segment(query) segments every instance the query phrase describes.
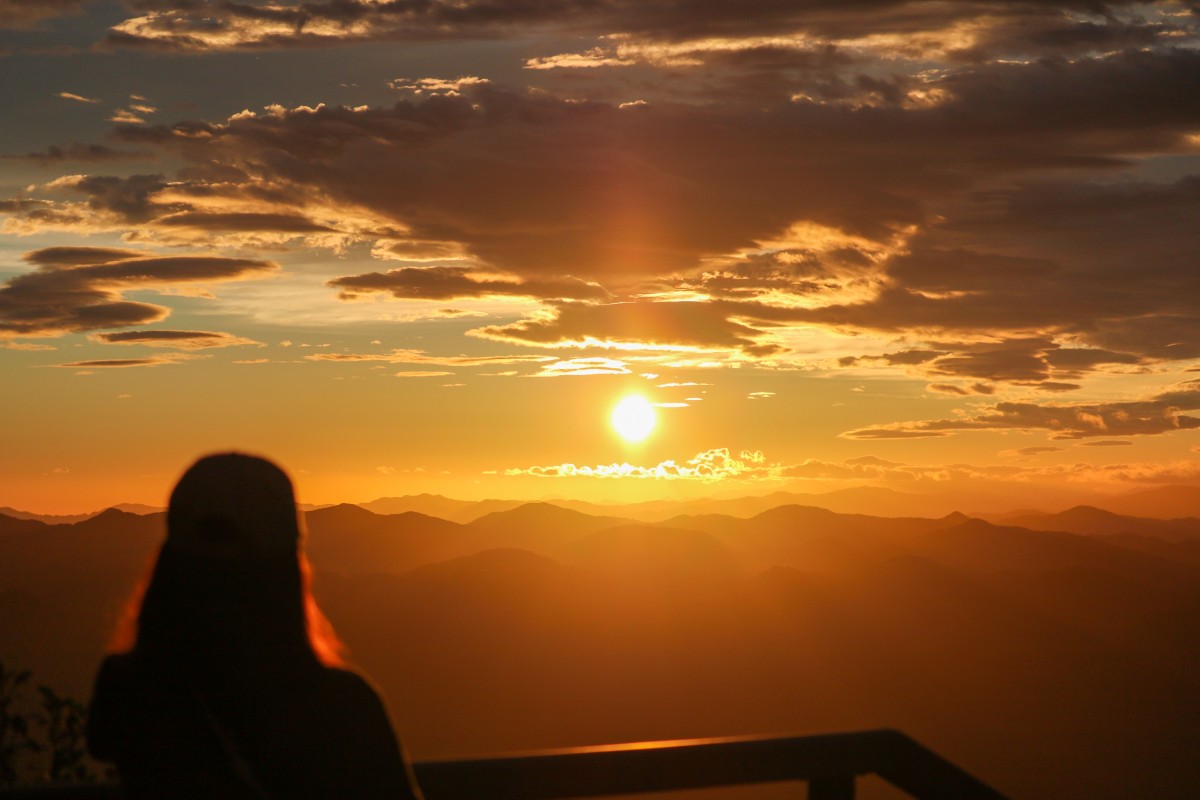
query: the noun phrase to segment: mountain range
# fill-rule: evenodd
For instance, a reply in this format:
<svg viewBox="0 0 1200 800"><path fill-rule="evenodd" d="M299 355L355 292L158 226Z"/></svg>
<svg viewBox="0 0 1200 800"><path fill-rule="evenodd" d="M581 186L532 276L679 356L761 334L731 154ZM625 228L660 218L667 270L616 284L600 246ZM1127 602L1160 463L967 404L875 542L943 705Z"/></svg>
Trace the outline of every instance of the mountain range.
<svg viewBox="0 0 1200 800"><path fill-rule="evenodd" d="M939 517L962 511L994 521L1048 513L1034 510L1014 511L1011 498L985 493L911 493L880 487L856 487L821 493L800 493L781 491L762 496L649 501L634 503L596 503L564 498L548 498L545 503L595 516L616 516L644 522L659 522L676 516L712 514L749 517L767 510L789 504L817 507L844 514L867 513L882 517ZM1176 485L1140 489L1117 495L1087 495L1085 505L1119 515L1168 520L1200 516L1200 486ZM491 513L510 510L525 505L529 501L491 499L468 502L429 493L382 498L355 504L375 514L388 515L412 512L464 524ZM53 524L75 523L101 512L61 515L42 514L0 506L0 514L15 518L34 519ZM162 507L125 503L111 507L142 515L164 511ZM330 505L301 504L304 511L320 510ZM1082 504L1075 503L1062 507L1065 511Z"/></svg>
<svg viewBox="0 0 1200 800"><path fill-rule="evenodd" d="M465 523L412 511L381 515L351 504L308 510L306 548L316 571L314 590L357 664L378 682L413 757L432 758L623 741L745 734L816 732L886 726L902 729L1016 798L1185 798L1199 785L1200 713L1200 518L1163 520L1084 507L987 519L955 512L937 516L871 516L787 503L744 516L702 510L648 521L606 505L602 516L548 502L493 509ZM109 634L163 535L164 515L111 510L68 525L0 515L0 658L35 670L39 680L84 698Z"/></svg>

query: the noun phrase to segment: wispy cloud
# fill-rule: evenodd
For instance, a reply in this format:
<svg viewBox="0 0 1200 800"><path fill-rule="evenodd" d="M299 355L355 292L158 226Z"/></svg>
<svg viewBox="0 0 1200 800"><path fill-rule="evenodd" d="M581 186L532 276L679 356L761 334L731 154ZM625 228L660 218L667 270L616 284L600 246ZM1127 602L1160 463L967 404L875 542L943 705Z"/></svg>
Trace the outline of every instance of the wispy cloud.
<svg viewBox="0 0 1200 800"><path fill-rule="evenodd" d="M601 299L610 295L597 284L571 278L540 280L505 279L478 274L469 268L429 266L401 268L384 273L373 273L335 278L328 284L338 290L342 299L353 299L363 294L384 293L400 299L413 299L442 301L466 298L499 297L526 297L549 300L564 300Z"/></svg>
<svg viewBox="0 0 1200 800"><path fill-rule="evenodd" d="M112 122L120 124L143 124L147 121L133 109L118 109L108 119Z"/></svg>
<svg viewBox="0 0 1200 800"><path fill-rule="evenodd" d="M566 463L557 465L507 469L503 473L508 476L522 475L551 478L581 478L677 480L718 481L733 479L753 479L773 477L773 467L766 464L762 453L743 451L734 457L727 448L716 448L701 453L682 462L672 460L664 461L652 466L640 466L627 463L588 466Z"/></svg>
<svg viewBox="0 0 1200 800"><path fill-rule="evenodd" d="M354 363L355 362L373 362L399 364L422 364L465 367L472 366L486 366L502 364L541 363L556 360L552 357L539 355L517 354L482 356L473 356L461 355L447 356L433 355L421 350L411 349L396 349L382 353L316 353L304 356L303 360L309 361Z"/></svg>
<svg viewBox="0 0 1200 800"><path fill-rule="evenodd" d="M625 362L615 359L596 357L589 357L554 361L550 363L543 363L534 377L551 377L605 375L626 375L632 372Z"/></svg>
<svg viewBox="0 0 1200 800"><path fill-rule="evenodd" d="M64 91L60 91L57 96L64 99L90 104L96 104L102 102L98 99L89 98L75 93Z"/></svg>

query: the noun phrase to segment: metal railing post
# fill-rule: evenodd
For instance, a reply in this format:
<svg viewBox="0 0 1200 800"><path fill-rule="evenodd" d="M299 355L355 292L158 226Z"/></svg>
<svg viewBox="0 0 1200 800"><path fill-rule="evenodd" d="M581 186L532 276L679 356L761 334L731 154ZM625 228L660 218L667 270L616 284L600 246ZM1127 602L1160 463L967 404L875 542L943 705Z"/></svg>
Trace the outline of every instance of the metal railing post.
<svg viewBox="0 0 1200 800"><path fill-rule="evenodd" d="M856 788L856 776L851 774L814 775L808 782L808 800L854 800Z"/></svg>

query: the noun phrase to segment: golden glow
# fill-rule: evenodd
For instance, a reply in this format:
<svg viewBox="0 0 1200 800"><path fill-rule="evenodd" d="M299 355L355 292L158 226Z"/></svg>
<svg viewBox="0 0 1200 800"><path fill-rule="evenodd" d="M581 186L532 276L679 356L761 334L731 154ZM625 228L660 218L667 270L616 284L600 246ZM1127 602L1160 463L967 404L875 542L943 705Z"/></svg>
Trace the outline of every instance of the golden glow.
<svg viewBox="0 0 1200 800"><path fill-rule="evenodd" d="M619 401L613 410L610 419L612 426L621 438L629 442L639 442L645 439L653 430L656 424L656 413L653 405L640 395L628 395Z"/></svg>

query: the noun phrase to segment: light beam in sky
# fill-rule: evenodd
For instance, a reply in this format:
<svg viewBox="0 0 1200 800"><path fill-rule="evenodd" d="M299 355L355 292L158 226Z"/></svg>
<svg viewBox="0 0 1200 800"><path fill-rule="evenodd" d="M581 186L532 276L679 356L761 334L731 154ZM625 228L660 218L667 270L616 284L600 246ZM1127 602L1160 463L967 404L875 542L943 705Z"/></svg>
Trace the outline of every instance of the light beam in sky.
<svg viewBox="0 0 1200 800"><path fill-rule="evenodd" d="M620 400L614 408L610 418L612 426L619 436L626 441L635 443L643 440L653 431L657 420L655 409L651 403L639 395L628 395Z"/></svg>

